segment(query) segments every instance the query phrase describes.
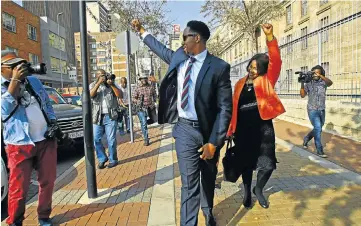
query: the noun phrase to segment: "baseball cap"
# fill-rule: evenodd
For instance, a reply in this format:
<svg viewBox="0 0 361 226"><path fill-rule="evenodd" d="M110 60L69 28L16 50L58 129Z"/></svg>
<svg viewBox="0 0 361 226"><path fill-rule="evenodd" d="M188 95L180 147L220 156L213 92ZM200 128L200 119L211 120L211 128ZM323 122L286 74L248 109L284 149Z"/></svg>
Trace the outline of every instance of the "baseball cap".
<svg viewBox="0 0 361 226"><path fill-rule="evenodd" d="M1 64L4 65L12 65L17 64L21 62L26 62L26 60L17 56L15 52L8 50L2 50L1 53Z"/></svg>

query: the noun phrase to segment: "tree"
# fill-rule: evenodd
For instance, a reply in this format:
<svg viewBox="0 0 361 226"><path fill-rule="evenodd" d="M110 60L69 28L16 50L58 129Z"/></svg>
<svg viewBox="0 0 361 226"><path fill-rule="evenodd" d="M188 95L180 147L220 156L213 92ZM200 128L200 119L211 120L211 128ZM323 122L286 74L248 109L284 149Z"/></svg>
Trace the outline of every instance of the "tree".
<svg viewBox="0 0 361 226"><path fill-rule="evenodd" d="M202 5L201 13L204 13L206 17L210 17L210 23L213 28L216 28L220 26L231 25L232 29L235 29L235 33L241 33L245 35L245 37L251 39L254 46L255 46L256 52L258 52L258 47L257 38L260 34L260 24L268 22L273 19L278 18L285 14L284 5L284 1L275 0L259 1L251 0L247 1L243 0L239 1L217 1L207 0L203 6Z"/></svg>
<svg viewBox="0 0 361 226"><path fill-rule="evenodd" d="M164 36L168 34L168 29L171 28L171 23L166 17L167 10L165 8L166 1L134 1L120 0L116 1L112 0L103 0L108 6L110 12L116 16L118 24L117 31L123 31L127 29L132 29L131 24L132 19L139 19L142 23L144 27L154 35L157 36L159 35Z"/></svg>

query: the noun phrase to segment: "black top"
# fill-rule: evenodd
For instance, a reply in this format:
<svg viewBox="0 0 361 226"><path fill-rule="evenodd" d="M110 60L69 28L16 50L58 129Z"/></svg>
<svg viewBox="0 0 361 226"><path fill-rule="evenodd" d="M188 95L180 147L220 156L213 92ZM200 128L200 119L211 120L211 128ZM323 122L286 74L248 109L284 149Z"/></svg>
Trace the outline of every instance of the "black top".
<svg viewBox="0 0 361 226"><path fill-rule="evenodd" d="M236 127L241 127L247 125L249 126L255 124L257 124L262 121L262 120L259 113L257 102L254 90L253 84L247 85L246 83L240 95L238 106L238 118L237 122L240 124Z"/></svg>

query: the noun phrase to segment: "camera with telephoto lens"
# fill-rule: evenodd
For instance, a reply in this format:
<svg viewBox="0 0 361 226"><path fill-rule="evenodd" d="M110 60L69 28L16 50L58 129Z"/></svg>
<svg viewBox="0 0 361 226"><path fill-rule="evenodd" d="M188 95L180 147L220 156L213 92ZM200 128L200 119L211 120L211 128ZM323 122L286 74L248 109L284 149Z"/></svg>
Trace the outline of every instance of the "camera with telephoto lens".
<svg viewBox="0 0 361 226"><path fill-rule="evenodd" d="M313 71L301 72L303 71L299 71L295 72L295 74L299 74L298 81L300 83L308 83L312 81L314 73Z"/></svg>
<svg viewBox="0 0 361 226"><path fill-rule="evenodd" d="M46 74L47 68L46 69L46 64L44 63L37 64L33 65L30 65L32 64L28 62L28 63L23 64L22 67L27 68L27 69L30 75L31 74Z"/></svg>

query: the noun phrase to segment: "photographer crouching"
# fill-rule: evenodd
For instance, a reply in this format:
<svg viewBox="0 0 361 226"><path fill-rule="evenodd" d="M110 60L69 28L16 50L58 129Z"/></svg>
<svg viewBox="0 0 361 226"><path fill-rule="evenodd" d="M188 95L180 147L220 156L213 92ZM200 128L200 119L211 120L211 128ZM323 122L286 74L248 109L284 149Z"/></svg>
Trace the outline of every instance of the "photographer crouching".
<svg viewBox="0 0 361 226"><path fill-rule="evenodd" d="M110 168L114 167L118 164L117 151L116 131L118 119L118 98L121 98L121 92L120 88L114 83L115 79L115 76L105 72L105 71L101 69L96 72L97 78L95 82L91 83L89 87L90 91L90 96L92 99L92 115L94 139L94 143L97 156L99 162L98 167L100 169L104 169L106 162L110 162L107 167ZM104 147L102 143L102 137L105 131L108 144L109 159L106 154Z"/></svg>
<svg viewBox="0 0 361 226"><path fill-rule="evenodd" d="M304 148L307 148L308 142L314 138L315 142L315 146L317 151L317 155L324 158L328 157L324 153L323 147L321 142L321 138L322 128L325 122L325 107L326 93L327 87L330 87L333 83L330 79L325 77L325 71L322 66L318 65L312 68L310 72L302 73L304 72L296 72L296 74L300 74L298 80L301 84L300 94L303 99L308 94L308 102L307 106L308 114L310 121L313 126L313 130L307 134L304 138L303 144Z"/></svg>
<svg viewBox="0 0 361 226"><path fill-rule="evenodd" d="M56 177L57 157L57 138L62 142L68 138L61 131L57 124L55 115L47 93L43 87L42 83L34 76L30 74L46 74L46 68L44 64L37 66L32 66L27 63L25 59L20 58L13 52L6 50L1 52L1 87L2 99L1 104L4 141L6 145L6 151L8 159L8 167L10 170L8 200L8 216L6 223L10 225L22 225L24 218L26 197L30 183L32 169L37 170L38 176L39 190L38 197L39 203L37 208L39 223L42 226L48 226L53 224L49 218L52 208L52 194Z"/></svg>

